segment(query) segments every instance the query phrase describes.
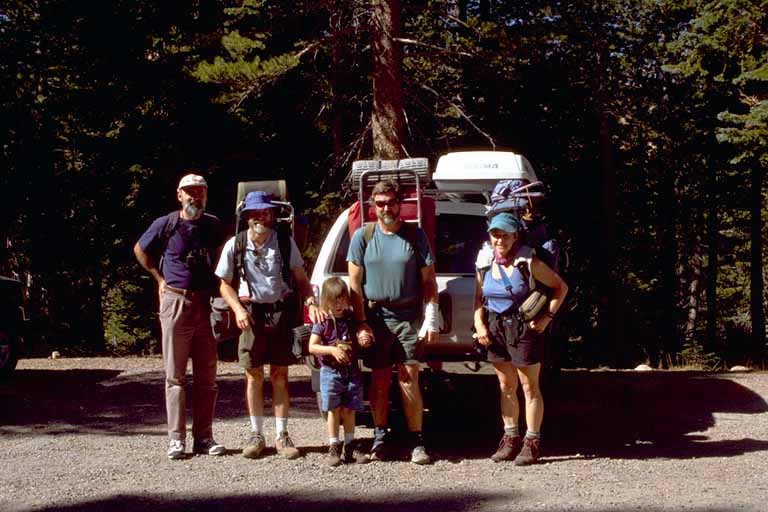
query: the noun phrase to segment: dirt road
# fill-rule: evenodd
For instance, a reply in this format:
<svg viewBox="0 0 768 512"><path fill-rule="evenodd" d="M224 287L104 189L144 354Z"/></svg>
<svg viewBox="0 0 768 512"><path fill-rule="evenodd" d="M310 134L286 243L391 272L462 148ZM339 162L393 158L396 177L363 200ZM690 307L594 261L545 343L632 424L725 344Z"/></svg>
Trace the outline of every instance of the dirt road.
<svg viewBox="0 0 768 512"><path fill-rule="evenodd" d="M241 373L233 363L220 363L216 437L231 450L225 457L196 456L180 461L167 461L160 358L21 360L15 379L0 384L0 510L268 510L295 511L384 510L388 511L531 510L768 510L768 374L711 374L684 372L564 372L545 388L544 459L540 465L524 468L489 461L500 435L497 387L490 372L454 374L454 392L429 394L425 431L437 463L420 468L403 461L334 468L323 466L325 435L305 367L292 368L293 409L289 429L304 455L297 461L279 460L272 451L260 460L245 460L240 454L247 430ZM358 436L370 438L372 430L360 427ZM269 421L268 439L272 438L273 424Z"/></svg>

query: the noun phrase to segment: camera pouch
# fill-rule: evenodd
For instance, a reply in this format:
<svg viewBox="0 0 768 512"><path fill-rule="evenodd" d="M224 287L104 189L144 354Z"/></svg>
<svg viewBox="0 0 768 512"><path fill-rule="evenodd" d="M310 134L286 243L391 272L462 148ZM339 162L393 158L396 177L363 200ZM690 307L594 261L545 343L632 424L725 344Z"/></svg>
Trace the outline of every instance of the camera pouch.
<svg viewBox="0 0 768 512"><path fill-rule="evenodd" d="M217 342L222 342L239 337L242 331L237 326L235 314L223 298L219 297L211 298L211 306L210 321L213 335Z"/></svg>
<svg viewBox="0 0 768 512"><path fill-rule="evenodd" d="M543 290L536 288L530 292L528 296L519 307L519 313L523 320L527 321L531 320L537 316L543 307L548 301L548 296Z"/></svg>

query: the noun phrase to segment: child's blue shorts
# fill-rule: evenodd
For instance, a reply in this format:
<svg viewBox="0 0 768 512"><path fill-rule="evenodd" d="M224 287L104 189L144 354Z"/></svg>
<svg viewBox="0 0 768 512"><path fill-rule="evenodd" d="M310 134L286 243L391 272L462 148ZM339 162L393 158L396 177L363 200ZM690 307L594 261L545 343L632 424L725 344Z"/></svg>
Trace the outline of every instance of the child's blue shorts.
<svg viewBox="0 0 768 512"><path fill-rule="evenodd" d="M357 412L363 411L363 377L358 365L354 364L348 367L340 368L334 368L327 366L322 366L320 370L320 380L321 410L326 412L342 406Z"/></svg>

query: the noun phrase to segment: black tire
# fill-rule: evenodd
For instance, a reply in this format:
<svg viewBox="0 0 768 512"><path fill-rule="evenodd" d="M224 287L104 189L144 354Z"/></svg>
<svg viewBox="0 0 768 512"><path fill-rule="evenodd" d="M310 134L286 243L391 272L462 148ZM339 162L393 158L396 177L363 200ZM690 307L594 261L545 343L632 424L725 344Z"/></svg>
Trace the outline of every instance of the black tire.
<svg viewBox="0 0 768 512"><path fill-rule="evenodd" d="M18 339L6 330L0 328L0 379L8 378L12 375L16 367L19 355L19 344Z"/></svg>

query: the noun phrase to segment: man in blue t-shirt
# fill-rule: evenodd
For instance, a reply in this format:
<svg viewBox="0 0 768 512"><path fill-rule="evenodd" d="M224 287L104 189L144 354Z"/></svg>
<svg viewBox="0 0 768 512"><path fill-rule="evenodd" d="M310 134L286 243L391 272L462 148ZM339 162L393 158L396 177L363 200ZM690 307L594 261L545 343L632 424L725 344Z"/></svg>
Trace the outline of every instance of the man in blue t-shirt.
<svg viewBox="0 0 768 512"><path fill-rule="evenodd" d="M210 325L210 295L219 282L212 271L224 238L219 219L204 212L207 201L207 185L203 177L190 173L182 178L177 189L177 196L182 208L155 220L134 246L134 253L138 261L158 283L159 301L159 315L162 333L162 349L165 372L165 388L169 443L167 455L171 460L185 458L186 421L185 402L186 367L190 356L193 363L193 454L222 455L227 450L213 439L212 428L217 391L215 379L217 366L217 349Z"/></svg>
<svg viewBox="0 0 768 512"><path fill-rule="evenodd" d="M411 463L427 464L432 461L425 449L422 436L423 402L418 381L422 348L419 330L426 330L426 344L438 340L437 309L438 298L433 256L425 233L420 227L404 223L400 216L401 199L398 186L393 180L385 180L376 184L372 190L371 201L375 207L377 220L370 240L366 241L365 228L360 228L353 234L347 256L352 306L356 320L361 322L358 332L358 342L363 349L363 362L372 370L370 400L375 427L371 461L386 458L387 446L388 397L393 364L398 366L398 377L406 419L411 436Z"/></svg>

